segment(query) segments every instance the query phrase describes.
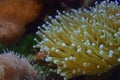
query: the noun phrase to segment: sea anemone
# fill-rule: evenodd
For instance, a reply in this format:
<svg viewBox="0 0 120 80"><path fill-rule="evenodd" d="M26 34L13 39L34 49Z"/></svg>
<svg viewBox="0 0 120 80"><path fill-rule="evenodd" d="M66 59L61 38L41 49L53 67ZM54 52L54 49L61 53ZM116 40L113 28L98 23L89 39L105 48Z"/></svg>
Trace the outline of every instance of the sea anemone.
<svg viewBox="0 0 120 80"><path fill-rule="evenodd" d="M0 55L0 80L40 80L38 76L37 77L37 73L34 71L33 67L32 67L27 59L23 57L20 58L20 56L12 51L8 51L6 52L5 52L1 54Z"/></svg>
<svg viewBox="0 0 120 80"><path fill-rule="evenodd" d="M43 1L39 2L36 0L0 0L0 43L7 44L7 45L16 43L21 36L25 31L25 25L29 23L35 19L36 19L39 14L42 10L42 6L43 6L42 2Z"/></svg>
<svg viewBox="0 0 120 80"><path fill-rule="evenodd" d="M104 1L99 4L96 1L95 6L96 7L90 7L89 10L85 9L81 9L75 10L76 9L71 9L71 11L63 11L63 13L58 12L57 10L58 14L53 19L50 15L48 18L50 19L41 27L38 28L40 29L37 33L42 40L43 41L37 41L39 40L35 39L36 40L38 44L32 47L40 48L40 52L48 52L44 54L49 55L45 58L46 62L51 62L57 65L57 73L64 77L65 80L68 79L82 75L91 75L96 74L100 75L100 74L108 71L116 66L120 65L120 7L116 1L115 2L111 2L107 0L108 1Z"/></svg>

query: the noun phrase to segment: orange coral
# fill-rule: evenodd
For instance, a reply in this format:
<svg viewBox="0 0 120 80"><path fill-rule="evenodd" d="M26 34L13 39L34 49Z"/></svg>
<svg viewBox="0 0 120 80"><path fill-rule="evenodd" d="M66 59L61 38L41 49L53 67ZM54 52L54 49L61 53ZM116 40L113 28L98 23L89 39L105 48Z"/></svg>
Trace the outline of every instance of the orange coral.
<svg viewBox="0 0 120 80"><path fill-rule="evenodd" d="M35 19L39 14L39 13L42 9L42 1L38 3L38 1L36 0L0 0L0 34L1 32L0 37L0 42L2 43L9 44L14 43L16 42L16 38L17 39L24 33L25 29L25 25Z"/></svg>
<svg viewBox="0 0 120 80"><path fill-rule="evenodd" d="M39 79L36 73L33 68L27 60L26 58L20 58L20 56L13 54L15 53L11 51L0 55L0 80L39 80Z"/></svg>

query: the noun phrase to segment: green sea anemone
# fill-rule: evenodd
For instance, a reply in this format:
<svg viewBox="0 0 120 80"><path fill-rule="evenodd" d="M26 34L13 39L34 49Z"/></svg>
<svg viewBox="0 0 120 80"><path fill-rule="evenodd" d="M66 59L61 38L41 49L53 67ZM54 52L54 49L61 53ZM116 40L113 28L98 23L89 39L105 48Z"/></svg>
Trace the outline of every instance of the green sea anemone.
<svg viewBox="0 0 120 80"><path fill-rule="evenodd" d="M46 24L43 24L43 28L39 27L40 29L37 33L42 40L43 41L37 41L39 40L35 39L36 40L38 44L33 47L40 48L40 52L48 52L44 54L49 55L45 58L46 62L51 62L57 65L57 73L64 77L65 80L68 79L78 76L83 75L87 75L100 74L107 71L120 64L120 7L117 2L111 2L107 0L108 1L104 1L99 4L96 1L95 6L96 7L90 7L89 10L84 9L83 11L82 9L76 10L72 9L69 11L64 11L61 14L58 10L58 15L56 15L53 19L50 15L49 18L49 23L47 20Z"/></svg>

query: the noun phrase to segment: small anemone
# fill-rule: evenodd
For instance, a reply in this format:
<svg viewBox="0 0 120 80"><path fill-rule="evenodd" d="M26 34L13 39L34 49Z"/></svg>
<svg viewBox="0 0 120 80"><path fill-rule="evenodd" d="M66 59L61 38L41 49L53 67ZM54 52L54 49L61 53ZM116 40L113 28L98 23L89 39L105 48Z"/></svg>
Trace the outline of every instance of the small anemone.
<svg viewBox="0 0 120 80"><path fill-rule="evenodd" d="M12 51L8 51L6 52L5 52L1 54L0 55L0 80L40 80L38 76L37 75L37 74L33 68L30 64L28 60L26 58L22 57L16 53L15 53Z"/></svg>

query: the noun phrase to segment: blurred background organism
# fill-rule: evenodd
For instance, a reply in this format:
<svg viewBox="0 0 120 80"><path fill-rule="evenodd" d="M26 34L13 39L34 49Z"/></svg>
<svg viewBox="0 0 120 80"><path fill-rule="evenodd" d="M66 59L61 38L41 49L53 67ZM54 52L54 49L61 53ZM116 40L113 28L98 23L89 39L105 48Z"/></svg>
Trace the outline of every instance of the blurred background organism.
<svg viewBox="0 0 120 80"><path fill-rule="evenodd" d="M14 44L20 39L20 37L24 34L25 30L26 25L25 27L25 25L29 23L38 17L38 16L41 11L43 6L42 1L41 2L37 2L40 0L0 0L0 43L7 44L5 45Z"/></svg>

